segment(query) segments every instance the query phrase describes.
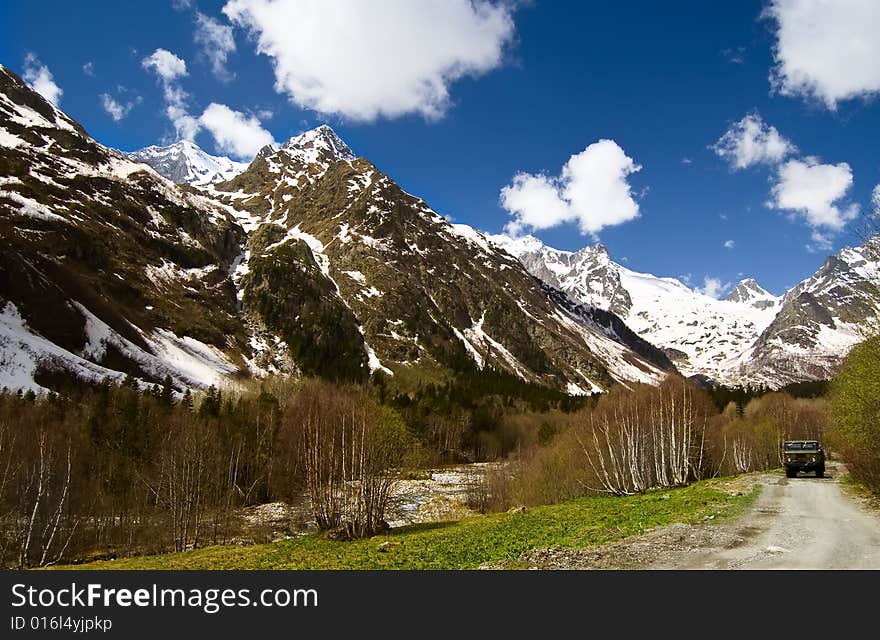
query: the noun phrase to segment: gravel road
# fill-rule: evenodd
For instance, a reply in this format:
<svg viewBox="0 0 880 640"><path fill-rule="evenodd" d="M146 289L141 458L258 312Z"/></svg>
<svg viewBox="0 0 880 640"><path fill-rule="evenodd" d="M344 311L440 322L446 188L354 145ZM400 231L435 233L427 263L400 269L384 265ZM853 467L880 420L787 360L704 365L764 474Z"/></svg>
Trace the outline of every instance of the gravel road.
<svg viewBox="0 0 880 640"><path fill-rule="evenodd" d="M839 483L842 468L829 462L827 478L820 479L805 475L790 480L780 473L744 477L763 486L761 495L749 511L735 520L716 524L687 525L678 524L593 549L544 549L527 553L522 558L534 569L880 569L880 515L843 491Z"/></svg>
<svg viewBox="0 0 880 640"><path fill-rule="evenodd" d="M752 510L736 522L721 526L731 528L736 536L743 539L743 544L724 549L710 549L694 554L688 568L715 569L880 569L880 518L874 513L868 512L853 498L843 492L838 481L839 471L834 467L830 477L820 479L803 475L793 479L777 476L767 476L762 493Z"/></svg>

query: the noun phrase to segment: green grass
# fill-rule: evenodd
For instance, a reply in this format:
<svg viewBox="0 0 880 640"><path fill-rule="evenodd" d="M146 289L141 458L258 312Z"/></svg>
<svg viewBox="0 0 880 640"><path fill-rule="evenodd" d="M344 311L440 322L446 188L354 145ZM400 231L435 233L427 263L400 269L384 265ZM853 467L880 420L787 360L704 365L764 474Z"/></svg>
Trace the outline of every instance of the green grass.
<svg viewBox="0 0 880 640"><path fill-rule="evenodd" d="M215 546L188 552L98 562L66 568L136 570L159 569L473 569L482 564L515 561L524 551L550 547L585 548L644 533L650 529L674 523L696 523L713 514L714 522L737 515L750 505L758 495L758 488L746 495L732 495L720 489L723 478L696 483L686 488L654 491L632 497L590 497L561 504L533 508L525 512L478 516L459 521L402 527L388 534L354 542L332 542L313 535L275 543L243 547Z"/></svg>

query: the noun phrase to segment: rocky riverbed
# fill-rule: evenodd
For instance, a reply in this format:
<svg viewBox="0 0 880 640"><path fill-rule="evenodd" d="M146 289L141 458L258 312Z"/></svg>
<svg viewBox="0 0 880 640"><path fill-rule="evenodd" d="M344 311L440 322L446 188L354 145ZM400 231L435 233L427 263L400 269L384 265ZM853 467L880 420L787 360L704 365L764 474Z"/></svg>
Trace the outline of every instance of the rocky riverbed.
<svg viewBox="0 0 880 640"><path fill-rule="evenodd" d="M387 519L391 527L396 527L420 523L456 520L477 514L468 504L479 490L480 484L487 473L500 467L500 463L475 463L440 468L419 470L398 481L393 490L387 515ZM245 543L288 538L316 531L316 525L311 515L308 496L304 494L295 503L275 502L244 508L239 514L242 525L242 535L236 537L236 542Z"/></svg>

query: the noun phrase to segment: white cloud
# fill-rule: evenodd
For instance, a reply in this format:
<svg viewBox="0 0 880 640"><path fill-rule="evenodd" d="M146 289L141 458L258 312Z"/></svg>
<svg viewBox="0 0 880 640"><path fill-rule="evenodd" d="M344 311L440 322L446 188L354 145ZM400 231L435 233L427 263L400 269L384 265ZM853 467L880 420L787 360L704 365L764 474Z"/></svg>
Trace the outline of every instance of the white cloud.
<svg viewBox="0 0 880 640"><path fill-rule="evenodd" d="M772 86L782 94L818 99L830 109L835 109L840 101L858 97L867 97L880 92L880 38L877 33L880 22L880 3L876 0L773 0L764 13L774 20L777 41L774 50L775 65L770 76Z"/></svg>
<svg viewBox="0 0 880 640"><path fill-rule="evenodd" d="M196 16L196 30L194 34L194 39L210 62L214 75L222 80L230 80L234 75L227 70L226 65L229 54L236 51L236 46L232 26L222 24L216 19L198 12Z"/></svg>
<svg viewBox="0 0 880 640"><path fill-rule="evenodd" d="M811 253L824 252L828 252L832 250L833 246L832 239L830 234L814 230L811 234L811 243L805 245L806 250Z"/></svg>
<svg viewBox="0 0 880 640"><path fill-rule="evenodd" d="M582 152L571 157L557 178L539 174L517 173L512 183L501 190L500 203L513 217L505 229L516 236L527 228L534 230L546 229L568 222L577 222L581 233L594 235L606 227L620 224L638 218L639 206L633 198L627 177L641 169L615 141L604 139L590 145Z"/></svg>
<svg viewBox="0 0 880 640"><path fill-rule="evenodd" d="M141 96L137 96L133 99L122 103L118 101L109 94L104 93L99 96L103 108L114 121L118 122L125 118L134 106L141 103Z"/></svg>
<svg viewBox="0 0 880 640"><path fill-rule="evenodd" d="M82 66L83 73L88 76L94 76L94 66L93 62L89 61Z"/></svg>
<svg viewBox="0 0 880 640"><path fill-rule="evenodd" d="M504 187L501 192L501 205L515 218L507 226L508 231L517 235L527 227L536 230L550 228L569 221L573 218L570 204L563 200L558 185L558 179L538 174L518 173L514 176L512 184Z"/></svg>
<svg viewBox="0 0 880 640"><path fill-rule="evenodd" d="M211 103L199 119L198 123L211 133L219 150L241 159L252 159L266 144L274 144L274 139L271 133L263 129L258 118L254 116L249 116L231 109L226 105Z"/></svg>
<svg viewBox="0 0 880 640"><path fill-rule="evenodd" d="M708 276L704 276L704 283L702 287L696 287L695 291L704 295L717 299L731 288L732 284L731 282L723 283L719 278Z"/></svg>
<svg viewBox="0 0 880 640"><path fill-rule="evenodd" d="M766 124L758 113L747 115L729 128L721 138L711 147L717 155L728 161L734 170L744 169L760 163L771 164L780 162L789 154L796 151L796 147L774 127Z"/></svg>
<svg viewBox="0 0 880 640"><path fill-rule="evenodd" d="M263 128L258 117L245 115L222 104L212 103L205 109L201 116L195 116L190 113L187 105L188 95L177 81L188 74L185 61L165 49L157 49L153 54L142 61L144 68L154 71L158 76L162 85L166 107L166 114L173 124L178 138L193 141L198 133L204 129L212 135L218 150L240 159L251 159L264 145L274 143L273 135Z"/></svg>
<svg viewBox="0 0 880 640"><path fill-rule="evenodd" d="M493 3L488 0L382 0L374 3L355 0L229 0L222 10L234 24L247 29L257 43L257 51L272 58L276 80L276 90L301 107L364 122L416 113L430 120L442 117L450 105L449 84L463 77L481 75L501 65L505 46L512 40L515 30L510 2Z"/></svg>
<svg viewBox="0 0 880 640"><path fill-rule="evenodd" d="M839 204L853 184L852 170L847 163L831 164L821 164L815 157L808 157L802 160L791 160L779 166L775 184L772 189L770 205L776 208L792 211L801 214L808 225L815 229L824 228L831 231L838 231L858 215L859 209L857 204Z"/></svg>
<svg viewBox="0 0 880 640"><path fill-rule="evenodd" d="M156 73L162 86L166 108L166 114L174 126L178 139L184 139L192 141L200 128L198 120L189 114L186 103L188 98L187 94L178 83L179 79L188 75L185 61L169 51L159 48L152 54L142 60L142 66L149 71Z"/></svg>
<svg viewBox="0 0 880 640"><path fill-rule="evenodd" d="M872 213L874 217L880 217L880 183L873 188L872 194Z"/></svg>
<svg viewBox="0 0 880 640"><path fill-rule="evenodd" d="M735 248L736 244L734 240L726 240L723 244L724 248L731 249Z"/></svg>
<svg viewBox="0 0 880 640"><path fill-rule="evenodd" d="M171 4L173 8L177 11L182 11L190 9L192 6L192 0L171 0Z"/></svg>
<svg viewBox="0 0 880 640"><path fill-rule="evenodd" d="M188 74L185 61L169 51L161 48L158 48L149 56L142 60L142 66L148 70L152 70L165 82L172 82Z"/></svg>
<svg viewBox="0 0 880 640"><path fill-rule="evenodd" d="M34 54L28 53L25 59L25 66L23 78L33 89L51 103L57 106L64 91L54 82L53 75L45 65L41 64Z"/></svg>
<svg viewBox="0 0 880 640"><path fill-rule="evenodd" d="M746 48L743 46L739 46L735 48L728 48L721 51L722 55L732 64L743 65L746 61Z"/></svg>

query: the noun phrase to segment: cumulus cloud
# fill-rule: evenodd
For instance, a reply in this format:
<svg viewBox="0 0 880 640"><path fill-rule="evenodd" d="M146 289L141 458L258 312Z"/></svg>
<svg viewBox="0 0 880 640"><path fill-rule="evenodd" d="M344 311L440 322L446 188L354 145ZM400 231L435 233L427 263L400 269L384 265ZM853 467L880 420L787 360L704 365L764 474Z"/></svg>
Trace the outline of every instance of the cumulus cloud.
<svg viewBox="0 0 880 640"><path fill-rule="evenodd" d="M185 61L169 51L159 48L152 54L142 60L142 67L156 74L162 86L167 116L174 126L178 139L193 140L198 132L200 127L198 119L189 114L187 106L188 95L179 84L179 79L188 75Z"/></svg>
<svg viewBox="0 0 880 640"><path fill-rule="evenodd" d="M595 235L605 227L618 225L639 217L639 205L634 201L627 177L641 169L615 141L604 139L590 145L581 153L571 156L558 177L520 172L514 176L512 183L501 190L500 203L513 217L505 229L515 236L527 229L540 230L571 222L577 222L581 233Z"/></svg>
<svg viewBox="0 0 880 640"><path fill-rule="evenodd" d="M774 164L780 162L788 155L796 151L796 147L774 127L766 124L758 113L753 113L746 116L731 126L717 142L710 147L720 157L728 161L733 170L741 170L757 164Z"/></svg>
<svg viewBox="0 0 880 640"><path fill-rule="evenodd" d="M173 8L177 11L182 11L190 9L192 5L193 0L171 0L172 9Z"/></svg>
<svg viewBox="0 0 880 640"><path fill-rule="evenodd" d="M42 64L33 53L27 53L25 60L25 66L23 75L23 79L38 93L51 103L57 106L64 91L55 83L53 76L48 67Z"/></svg>
<svg viewBox="0 0 880 640"><path fill-rule="evenodd" d="M774 21L776 40L774 51L775 65L771 72L770 78L773 88L783 95L805 97L818 100L833 110L842 101L858 97L868 97L880 92L880 38L877 33L880 22L880 2L872 0L773 0L764 13Z"/></svg>
<svg viewBox="0 0 880 640"><path fill-rule="evenodd" d="M695 291L702 294L716 299L720 298L723 294L730 290L732 283L729 282L725 283L719 278L708 276L704 276L704 283L702 287L696 287Z"/></svg>
<svg viewBox="0 0 880 640"><path fill-rule="evenodd" d="M88 76L94 76L94 66L93 62L89 61L82 66L83 73Z"/></svg>
<svg viewBox="0 0 880 640"><path fill-rule="evenodd" d="M240 159L251 159L266 145L275 143L272 134L263 129L258 118L254 116L249 116L231 109L225 105L212 103L206 109L199 119L199 124L209 131L214 138L217 148L221 151Z"/></svg>
<svg viewBox="0 0 880 640"><path fill-rule="evenodd" d="M196 16L196 30L194 34L194 41L200 45L202 52L210 62L214 75L218 78L225 81L230 80L234 75L226 67L229 54L237 50L232 27L221 23L216 19L199 12Z"/></svg>
<svg viewBox="0 0 880 640"><path fill-rule="evenodd" d="M145 69L154 71L160 78L163 82L170 83L188 74L185 61L171 52L162 48L157 48L151 56L145 57L142 61L142 65Z"/></svg>
<svg viewBox="0 0 880 640"><path fill-rule="evenodd" d="M450 84L463 77L485 74L501 64L505 47L514 38L513 3L484 0L383 0L377 3L360 0L229 0L222 10L233 23L248 30L257 43L257 51L272 58L278 93L284 93L298 106L363 122L415 113L429 119L441 118L450 106Z"/></svg>
<svg viewBox="0 0 880 640"><path fill-rule="evenodd" d="M99 96L103 108L115 122L119 122L124 119L135 106L141 102L141 97L137 96L130 100L123 102L119 101L109 94L105 93Z"/></svg>
<svg viewBox="0 0 880 640"><path fill-rule="evenodd" d="M200 131L207 130L213 137L218 150L240 159L251 159L265 145L274 143L273 135L261 126L259 117L236 111L223 104L211 103L200 116L192 115L187 104L189 96L180 85L179 79L187 75L186 62L174 54L163 49L158 49L142 61L143 67L156 73L163 88L166 114L173 124L178 138L193 141Z"/></svg>
<svg viewBox="0 0 880 640"><path fill-rule="evenodd" d="M731 239L732 240L726 240L723 244L724 247L728 249L734 249L736 245L735 241Z"/></svg>
<svg viewBox="0 0 880 640"><path fill-rule="evenodd" d="M806 223L815 230L824 229L832 232L840 230L860 213L858 205L841 203L853 184L853 178L850 166L845 162L837 164L822 164L814 157L808 157L801 160L790 160L780 166L772 189L770 205L775 208L792 211L803 216Z"/></svg>

